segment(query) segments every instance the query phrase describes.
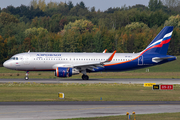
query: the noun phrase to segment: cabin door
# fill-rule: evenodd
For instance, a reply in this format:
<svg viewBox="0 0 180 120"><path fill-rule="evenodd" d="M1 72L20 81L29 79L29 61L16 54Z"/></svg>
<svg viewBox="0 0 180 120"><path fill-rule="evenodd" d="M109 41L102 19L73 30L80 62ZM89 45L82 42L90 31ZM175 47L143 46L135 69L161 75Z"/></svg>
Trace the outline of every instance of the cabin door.
<svg viewBox="0 0 180 120"><path fill-rule="evenodd" d="M138 60L138 65L143 65L143 55L139 57Z"/></svg>

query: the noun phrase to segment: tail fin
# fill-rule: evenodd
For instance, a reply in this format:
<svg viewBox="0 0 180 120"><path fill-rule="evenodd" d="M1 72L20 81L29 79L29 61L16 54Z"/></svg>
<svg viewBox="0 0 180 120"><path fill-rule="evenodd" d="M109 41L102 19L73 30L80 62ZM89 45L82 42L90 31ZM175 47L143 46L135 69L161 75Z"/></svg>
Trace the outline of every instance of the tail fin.
<svg viewBox="0 0 180 120"><path fill-rule="evenodd" d="M168 26L164 27L161 31L154 39L147 47L146 49L141 52L141 54L157 54L166 55L168 50L170 39L171 41L171 38L173 30L173 26Z"/></svg>

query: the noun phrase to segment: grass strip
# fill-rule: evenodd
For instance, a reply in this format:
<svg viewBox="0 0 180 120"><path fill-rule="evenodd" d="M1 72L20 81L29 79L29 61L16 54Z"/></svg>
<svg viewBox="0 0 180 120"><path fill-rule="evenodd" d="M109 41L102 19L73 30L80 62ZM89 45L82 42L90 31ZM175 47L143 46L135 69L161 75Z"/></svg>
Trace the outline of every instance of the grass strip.
<svg viewBox="0 0 180 120"><path fill-rule="evenodd" d="M103 83L93 84L87 83L89 84L71 83L50 84L46 84L30 83L31 82L23 83L19 83L13 82L15 83L8 83L0 84L0 102L17 101L179 101L180 99L180 85L174 85L174 90L154 90L153 91L151 87L145 87L144 88L142 84L119 84L115 83L109 84ZM58 96L58 92L63 92L65 95L65 99L59 99Z"/></svg>
<svg viewBox="0 0 180 120"><path fill-rule="evenodd" d="M179 120L180 118L180 114L179 112L177 113L166 113L150 114L137 114L136 116L136 120ZM129 118L125 115L121 115L119 116L112 116L102 117L86 118L81 118L65 119L58 119L61 120L126 120ZM134 116L132 115L131 114L131 119L134 120Z"/></svg>

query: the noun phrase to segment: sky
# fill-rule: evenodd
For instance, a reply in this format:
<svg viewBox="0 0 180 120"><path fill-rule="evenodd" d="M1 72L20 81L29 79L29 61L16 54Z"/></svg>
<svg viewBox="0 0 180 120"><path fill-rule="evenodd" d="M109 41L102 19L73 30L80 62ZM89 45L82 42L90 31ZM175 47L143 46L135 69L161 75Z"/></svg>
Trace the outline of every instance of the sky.
<svg viewBox="0 0 180 120"><path fill-rule="evenodd" d="M45 3L49 3L50 1L55 2L59 2L57 3L64 2L68 3L68 1L72 1L75 6L77 4L75 3L80 3L82 1L85 3L85 6L90 8L94 6L96 10L101 9L99 10L104 11L111 7L113 8L116 7L121 7L125 5L126 3L126 6L132 6L138 4L142 4L146 6L148 6L148 4L149 0L44 0L47 2ZM33 1L31 0L0 0L0 8L3 9L1 8L5 8L10 5L11 5L15 7L20 6L22 4L27 6L30 5L30 1Z"/></svg>

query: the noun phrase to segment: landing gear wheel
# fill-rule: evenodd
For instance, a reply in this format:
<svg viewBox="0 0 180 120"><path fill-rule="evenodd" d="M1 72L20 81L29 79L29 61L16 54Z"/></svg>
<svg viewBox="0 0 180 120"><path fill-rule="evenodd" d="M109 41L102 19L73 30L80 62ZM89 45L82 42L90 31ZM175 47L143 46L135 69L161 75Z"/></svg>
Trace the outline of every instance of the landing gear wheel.
<svg viewBox="0 0 180 120"><path fill-rule="evenodd" d="M82 75L82 79L85 80L89 80L89 76L87 75Z"/></svg>
<svg viewBox="0 0 180 120"><path fill-rule="evenodd" d="M27 71L26 74L25 78L23 79L28 80L29 79L28 74L29 76L29 71Z"/></svg>
<svg viewBox="0 0 180 120"><path fill-rule="evenodd" d="M25 80L28 80L30 78L27 76L26 75Z"/></svg>

